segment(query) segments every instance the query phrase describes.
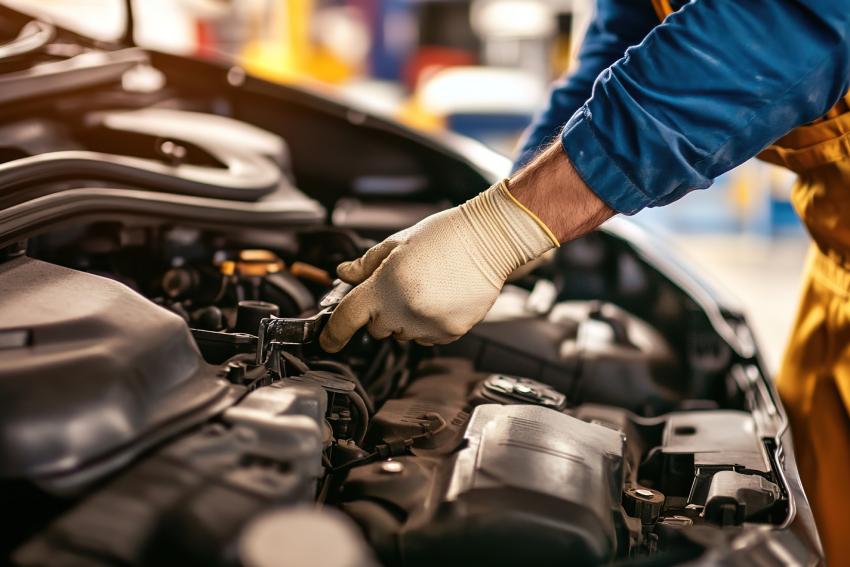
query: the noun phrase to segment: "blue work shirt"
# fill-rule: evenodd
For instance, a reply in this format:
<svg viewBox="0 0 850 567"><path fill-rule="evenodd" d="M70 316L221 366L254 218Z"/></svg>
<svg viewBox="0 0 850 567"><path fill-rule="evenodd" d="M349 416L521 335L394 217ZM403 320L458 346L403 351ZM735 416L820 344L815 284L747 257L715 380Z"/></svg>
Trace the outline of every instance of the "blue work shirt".
<svg viewBox="0 0 850 567"><path fill-rule="evenodd" d="M644 208L669 204L692 190L710 187L714 178L753 157L792 129L823 116L850 88L850 0L693 0L660 23L650 0L597 0L596 11L579 54L577 70L553 86L549 103L525 133L517 168L530 160L538 149L559 136L564 150L583 179L612 208L631 215Z"/></svg>

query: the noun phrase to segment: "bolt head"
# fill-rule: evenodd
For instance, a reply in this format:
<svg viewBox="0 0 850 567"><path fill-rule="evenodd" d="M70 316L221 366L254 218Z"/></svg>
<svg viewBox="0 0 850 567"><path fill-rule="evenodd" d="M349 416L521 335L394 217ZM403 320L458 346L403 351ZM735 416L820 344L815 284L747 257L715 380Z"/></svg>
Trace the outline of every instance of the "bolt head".
<svg viewBox="0 0 850 567"><path fill-rule="evenodd" d="M646 489L635 489L635 494L643 498L652 498L655 494L651 491Z"/></svg>
<svg viewBox="0 0 850 567"><path fill-rule="evenodd" d="M381 472L388 474L397 474L403 472L404 467L403 463L396 461L386 461L381 464Z"/></svg>

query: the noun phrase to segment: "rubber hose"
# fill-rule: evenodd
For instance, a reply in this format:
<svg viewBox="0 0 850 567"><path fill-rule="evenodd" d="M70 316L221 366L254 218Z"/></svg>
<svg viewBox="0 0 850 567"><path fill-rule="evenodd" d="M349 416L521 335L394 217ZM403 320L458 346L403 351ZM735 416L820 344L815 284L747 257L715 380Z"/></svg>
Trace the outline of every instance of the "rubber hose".
<svg viewBox="0 0 850 567"><path fill-rule="evenodd" d="M361 396L355 392L347 392L349 399L356 409L359 417L360 425L355 442L361 448L367 432L369 421L369 417L366 406Z"/></svg>

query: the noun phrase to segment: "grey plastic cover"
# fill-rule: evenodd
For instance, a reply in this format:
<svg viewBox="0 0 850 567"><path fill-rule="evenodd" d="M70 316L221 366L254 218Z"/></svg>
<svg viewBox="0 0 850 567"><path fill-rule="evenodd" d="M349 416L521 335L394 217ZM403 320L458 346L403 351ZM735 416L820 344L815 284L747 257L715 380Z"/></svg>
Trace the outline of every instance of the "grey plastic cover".
<svg viewBox="0 0 850 567"><path fill-rule="evenodd" d="M466 444L449 463L448 482L437 516L427 525L404 536L405 564L424 565L439 562L449 565L498 563L523 565L552 564L600 565L614 558L622 532L616 528L623 481L623 459L625 439L619 431L597 424L586 423L557 411L535 406L478 405L473 412L465 436Z"/></svg>
<svg viewBox="0 0 850 567"><path fill-rule="evenodd" d="M670 414L663 433L663 452L667 454L694 454L695 467L738 466L748 470L766 473L771 471L770 463L765 448L758 435L755 421L751 413L732 410L722 410L709 412L680 412Z"/></svg>
<svg viewBox="0 0 850 567"><path fill-rule="evenodd" d="M205 364L184 321L116 281L23 257L0 265L0 461L0 477L41 477L71 473L94 461L102 462L164 429L200 419L231 393L228 382L215 378L215 368Z"/></svg>

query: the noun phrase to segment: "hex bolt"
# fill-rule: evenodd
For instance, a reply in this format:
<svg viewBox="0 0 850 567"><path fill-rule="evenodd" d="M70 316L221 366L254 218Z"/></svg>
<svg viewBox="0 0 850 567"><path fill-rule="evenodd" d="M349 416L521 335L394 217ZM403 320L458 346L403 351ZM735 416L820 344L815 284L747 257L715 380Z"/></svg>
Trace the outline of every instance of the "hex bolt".
<svg viewBox="0 0 850 567"><path fill-rule="evenodd" d="M402 462L396 461L386 461L381 464L381 472L385 474L397 474L403 472L404 466Z"/></svg>
<svg viewBox="0 0 850 567"><path fill-rule="evenodd" d="M660 514L665 502L665 496L660 492L650 489L642 487L633 487L625 490L623 504L625 509L632 517L639 518L644 525L649 525L654 524Z"/></svg>

